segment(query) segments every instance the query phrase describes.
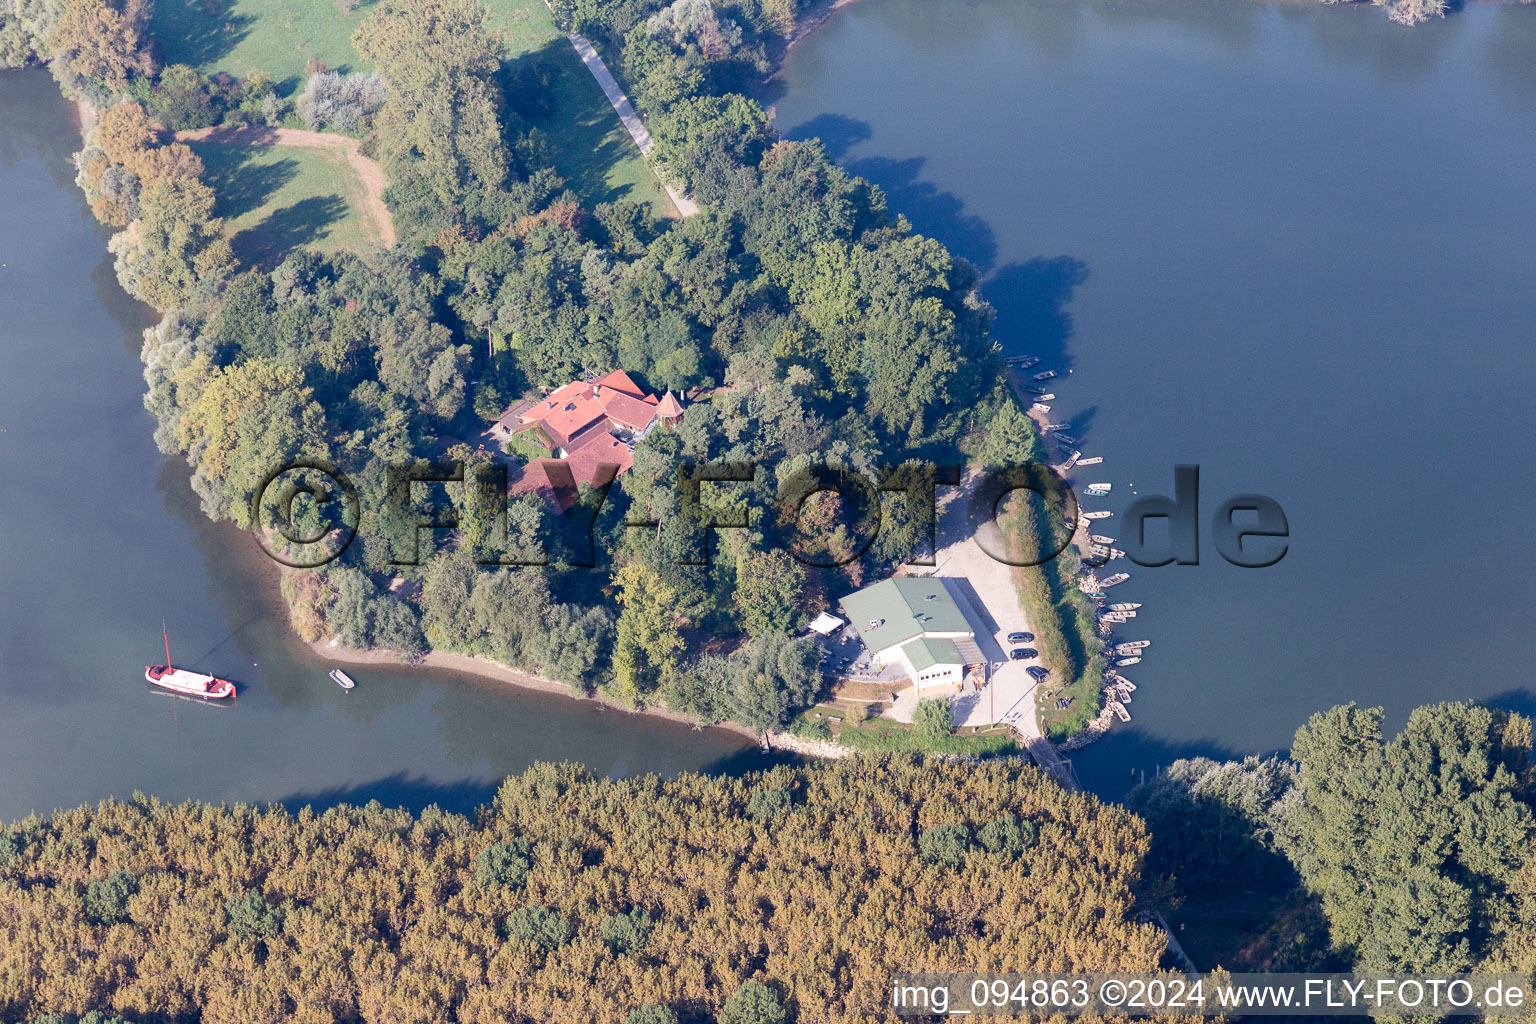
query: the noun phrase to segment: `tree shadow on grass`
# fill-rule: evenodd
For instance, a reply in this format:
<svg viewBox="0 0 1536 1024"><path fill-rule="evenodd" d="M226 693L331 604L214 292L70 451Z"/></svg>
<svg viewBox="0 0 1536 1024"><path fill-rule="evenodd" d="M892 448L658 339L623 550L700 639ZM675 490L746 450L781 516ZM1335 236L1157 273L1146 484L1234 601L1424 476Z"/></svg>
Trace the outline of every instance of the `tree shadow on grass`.
<svg viewBox="0 0 1536 1024"><path fill-rule="evenodd" d="M208 147L203 147L201 154L205 165L204 179L218 198L216 214L228 220L235 220L262 207L283 186L299 175L301 166L296 159L284 158L272 163L258 163L252 158L267 151L262 147L247 147L220 145L217 153Z"/></svg>
<svg viewBox="0 0 1536 1024"><path fill-rule="evenodd" d="M276 266L293 249L318 242L328 234L327 229L346 215L347 205L342 195L331 195L310 197L274 211L260 223L237 233L231 241L236 256L245 264L268 270Z"/></svg>
<svg viewBox="0 0 1536 1024"><path fill-rule="evenodd" d="M523 54L503 65L502 76L512 109L546 136L548 158L566 186L576 193L588 208L600 203L628 199L647 202L651 197L638 193L632 183L612 183L608 172L627 161L640 160L637 148L601 90L564 37L558 37L539 50Z"/></svg>
<svg viewBox="0 0 1536 1024"><path fill-rule="evenodd" d="M159 55L165 63L183 63L204 67L226 57L247 36L255 19L250 16L231 12L232 0L158 0L154 8L151 26L161 51Z"/></svg>

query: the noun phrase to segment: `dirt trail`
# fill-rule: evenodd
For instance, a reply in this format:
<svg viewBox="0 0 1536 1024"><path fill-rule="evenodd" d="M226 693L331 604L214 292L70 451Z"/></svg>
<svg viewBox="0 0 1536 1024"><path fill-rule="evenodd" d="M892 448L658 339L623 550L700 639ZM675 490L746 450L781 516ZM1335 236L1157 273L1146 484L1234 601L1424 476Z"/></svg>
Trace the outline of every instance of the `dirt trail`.
<svg viewBox="0 0 1536 1024"><path fill-rule="evenodd" d="M328 149L342 153L363 183L363 195L359 198L364 211L374 223L385 246L392 247L396 241L396 233L391 216L382 198L387 182L380 164L361 154L359 140L329 133L285 128L217 126L175 133L175 139L182 142L207 140L222 143L248 145L269 145Z"/></svg>

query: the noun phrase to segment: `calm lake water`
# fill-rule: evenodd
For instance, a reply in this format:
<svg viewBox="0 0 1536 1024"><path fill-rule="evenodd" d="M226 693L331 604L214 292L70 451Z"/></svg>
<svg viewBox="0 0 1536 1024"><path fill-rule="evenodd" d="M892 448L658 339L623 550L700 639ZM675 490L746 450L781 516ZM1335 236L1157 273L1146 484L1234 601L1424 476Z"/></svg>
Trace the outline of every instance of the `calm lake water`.
<svg viewBox="0 0 1536 1024"><path fill-rule="evenodd" d="M1107 460L1078 479L1114 482L1114 497L1087 505L1122 510L1136 492L1172 494L1174 464L1201 465L1202 564L1139 569L1113 598L1145 603L1126 639L1152 639L1151 654L1135 669L1134 724L1076 756L1079 777L1103 795L1123 792L1129 774L1195 751L1219 756L1284 748L1309 714L1343 700L1387 707L1393 728L1418 704L1470 697L1530 709L1536 551L1529 509L1536 506L1536 188L1536 8L1474 3L1443 21L1405 30L1372 8L1211 0L1003 1L862 0L794 49L771 102L785 134L822 137L840 162L888 189L893 208L982 268L1008 353L1039 353L1060 373L1051 419L1070 421L1082 452ZM1281 502L1293 531L1289 554L1273 569L1239 569L1221 561L1209 539L1209 517L1224 497L1258 491Z"/></svg>
<svg viewBox="0 0 1536 1024"><path fill-rule="evenodd" d="M141 405L140 333L151 314L120 292L104 241L73 181L70 153L80 145L68 108L45 72L0 72L0 417L0 653L0 820L142 790L162 798L330 804L345 799L465 810L488 799L500 779L539 760L576 760L609 775L690 770L732 771L759 764L753 745L723 730L702 731L449 673L395 668L352 668L359 689L347 696L326 677L327 668L292 638L268 568L248 535L209 523L199 512L184 463L160 455L152 440L153 420ZM229 676L243 686L236 708L204 707L148 690L142 666L161 660L161 619L168 621L176 664Z"/></svg>

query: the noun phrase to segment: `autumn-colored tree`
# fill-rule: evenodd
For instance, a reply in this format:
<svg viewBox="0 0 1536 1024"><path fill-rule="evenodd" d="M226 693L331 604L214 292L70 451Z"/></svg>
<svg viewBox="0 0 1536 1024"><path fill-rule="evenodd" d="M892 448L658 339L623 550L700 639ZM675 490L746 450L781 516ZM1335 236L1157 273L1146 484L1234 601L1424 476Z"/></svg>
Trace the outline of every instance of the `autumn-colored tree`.
<svg viewBox="0 0 1536 1024"><path fill-rule="evenodd" d="M147 24L150 8L149 0L123 0L115 5L107 0L63 0L62 8L48 45L54 57L82 78L97 81L114 90L124 89L132 75L153 75L155 67L142 32Z"/></svg>

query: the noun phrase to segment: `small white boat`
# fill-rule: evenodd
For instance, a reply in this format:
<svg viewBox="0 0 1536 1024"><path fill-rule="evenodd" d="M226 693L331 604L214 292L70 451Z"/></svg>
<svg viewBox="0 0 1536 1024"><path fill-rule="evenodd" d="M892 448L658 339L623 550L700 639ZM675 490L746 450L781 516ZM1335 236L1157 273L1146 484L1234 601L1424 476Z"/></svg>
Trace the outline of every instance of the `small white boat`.
<svg viewBox="0 0 1536 1024"><path fill-rule="evenodd" d="M1114 515L1113 511L1103 510L1088 512L1082 513L1082 518L1088 520L1094 520L1107 518Z"/></svg>
<svg viewBox="0 0 1536 1024"><path fill-rule="evenodd" d="M1143 603L1137 602L1123 602L1109 605L1109 610L1116 611L1133 611L1141 607Z"/></svg>
<svg viewBox="0 0 1536 1024"><path fill-rule="evenodd" d="M1115 539L1107 536L1094 534L1090 536L1090 540L1096 544L1111 545L1115 542Z"/></svg>
<svg viewBox="0 0 1536 1024"><path fill-rule="evenodd" d="M345 690L351 691L355 686L355 683L346 673L339 669L332 669L329 674L330 678Z"/></svg>
<svg viewBox="0 0 1536 1024"><path fill-rule="evenodd" d="M1045 393L1041 388L1041 393L1037 395L1040 402L1049 402L1055 400L1056 397L1054 393Z"/></svg>
<svg viewBox="0 0 1536 1024"><path fill-rule="evenodd" d="M1044 414L1050 412L1051 406L1040 402L1034 402L1031 407L1032 410Z"/></svg>
<svg viewBox="0 0 1536 1024"><path fill-rule="evenodd" d="M1110 555L1111 559L1118 559L1126 556L1126 552L1121 549L1110 547Z"/></svg>
<svg viewBox="0 0 1536 1024"><path fill-rule="evenodd" d="M1049 371L1049 370L1034 374L1032 379L1037 382L1048 380L1056 377L1057 375L1055 371Z"/></svg>
<svg viewBox="0 0 1536 1024"><path fill-rule="evenodd" d="M1103 457L1090 457L1090 458L1079 459L1079 465L1086 466L1102 464L1104 460Z"/></svg>
<svg viewBox="0 0 1536 1024"><path fill-rule="evenodd" d="M1059 471L1064 473L1072 469L1077 463L1081 453L1077 451L1071 451L1064 463L1059 467Z"/></svg>
<svg viewBox="0 0 1536 1024"><path fill-rule="evenodd" d="M1144 640L1139 641L1125 642L1117 645L1115 649L1117 653L1125 653L1131 651L1145 649L1151 645L1151 641Z"/></svg>
<svg viewBox="0 0 1536 1024"><path fill-rule="evenodd" d="M1122 723L1129 723L1131 720L1131 716L1124 706L1118 701L1109 701L1109 707L1119 719Z"/></svg>
<svg viewBox="0 0 1536 1024"><path fill-rule="evenodd" d="M1138 664L1142 659L1138 656L1119 658L1115 663L1116 666L1123 667Z"/></svg>
<svg viewBox="0 0 1536 1024"><path fill-rule="evenodd" d="M1101 581L1100 585L1105 588L1118 585L1130 579L1130 574L1121 572L1123 573L1117 573Z"/></svg>
<svg viewBox="0 0 1536 1024"><path fill-rule="evenodd" d="M1119 673L1111 671L1107 676L1118 686L1125 689L1129 692L1135 692L1137 688L1134 683Z"/></svg>
<svg viewBox="0 0 1536 1024"><path fill-rule="evenodd" d="M1112 490L1112 483L1093 483L1088 485L1089 491L1099 491L1108 495Z"/></svg>
<svg viewBox="0 0 1536 1024"><path fill-rule="evenodd" d="M1107 496L1110 492L1106 489L1101 488L1096 485L1091 485L1085 489L1085 495L1093 497L1102 497Z"/></svg>

